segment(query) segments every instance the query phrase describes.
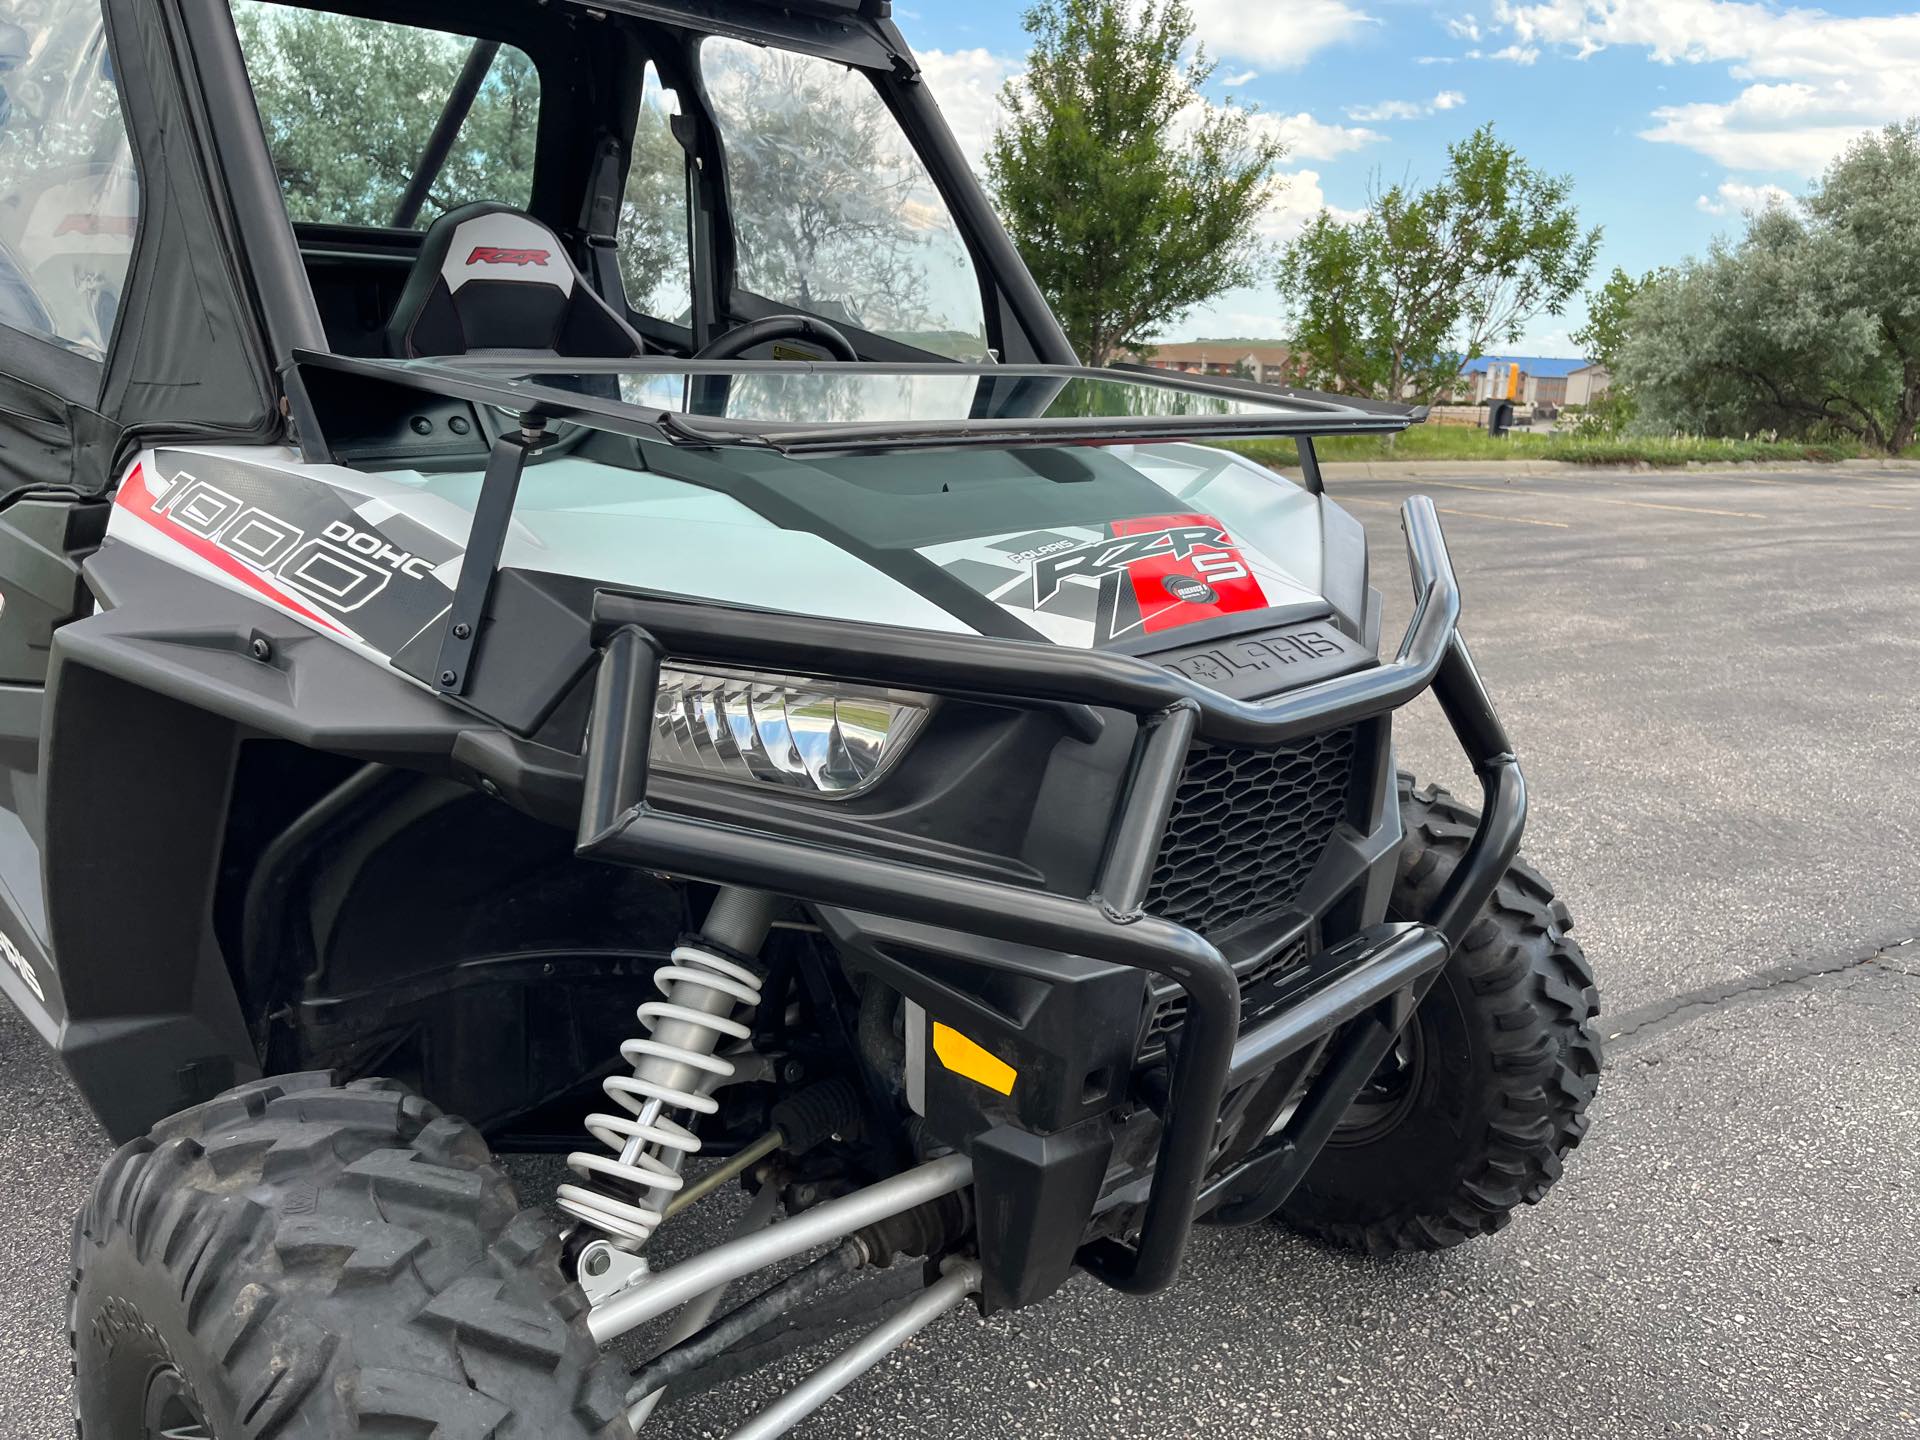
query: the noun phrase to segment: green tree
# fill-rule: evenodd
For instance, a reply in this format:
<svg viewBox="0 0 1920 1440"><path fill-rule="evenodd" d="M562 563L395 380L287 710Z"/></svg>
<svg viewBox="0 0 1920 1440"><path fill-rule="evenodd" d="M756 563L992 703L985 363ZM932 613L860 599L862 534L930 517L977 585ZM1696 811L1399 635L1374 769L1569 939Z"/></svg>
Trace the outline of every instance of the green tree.
<svg viewBox="0 0 1920 1440"><path fill-rule="evenodd" d="M1277 140L1257 133L1249 111L1232 104L1210 106L1200 94L1214 67L1192 40L1195 22L1183 0L1045 0L1024 17L1033 46L1025 75L1002 91L1008 118L991 142L986 168L1004 220L1077 351L1092 364L1106 364L1218 294L1254 282L1261 252L1257 222L1278 189L1273 170L1285 152Z"/></svg>
<svg viewBox="0 0 1920 1440"><path fill-rule="evenodd" d="M1354 395L1383 396L1396 393L1393 380L1396 355L1439 354L1446 347L1450 325L1444 316L1431 336L1411 334L1393 318L1381 224L1348 224L1323 209L1282 255L1281 290L1292 302L1294 317L1291 341L1294 354L1302 358L1308 383ZM1387 331L1399 332L1390 341Z"/></svg>
<svg viewBox="0 0 1920 1440"><path fill-rule="evenodd" d="M1896 453L1913 445L1920 427L1920 122L1917 118L1863 136L1835 161L1798 207L1774 206L1748 217L1745 233L1658 277L1631 302L1618 372L1637 398L1643 426L1731 434L1775 430L1801 437L1841 434Z"/></svg>
<svg viewBox="0 0 1920 1440"><path fill-rule="evenodd" d="M814 58L732 42L710 42L703 48L703 65L726 150L741 283L750 290L824 316L885 333L916 332L933 321L927 255L932 230L945 214L882 100L858 73Z"/></svg>
<svg viewBox="0 0 1920 1440"><path fill-rule="evenodd" d="M1362 219L1343 224L1324 211L1284 252L1280 289L1294 316L1293 344L1306 355L1310 376L1319 383L1385 398L1437 400L1452 388L1468 362L1485 354L1491 345L1515 343L1535 318L1561 312L1591 272L1602 232L1581 227L1569 177L1541 173L1499 138L1490 123L1449 148L1446 174L1424 190L1408 182L1376 190Z"/></svg>
<svg viewBox="0 0 1920 1440"><path fill-rule="evenodd" d="M1897 376L1886 419L1887 443L1894 452L1911 447L1920 428L1920 117L1859 138L1830 168L1804 201L1806 210L1827 241L1825 252L1835 267L1840 302L1848 311L1868 316L1876 333L1876 345Z"/></svg>
<svg viewBox="0 0 1920 1440"><path fill-rule="evenodd" d="M675 321L690 305L687 155L672 132L672 116L657 87L650 84L638 115L617 231L617 251L624 289L631 305Z"/></svg>
<svg viewBox="0 0 1920 1440"><path fill-rule="evenodd" d="M267 138L293 220L363 225L388 225L472 44L449 34L248 0L236 0L234 14ZM524 205L530 194L539 99L538 77L526 55L510 47L500 49L421 211L422 224L448 209L485 198Z"/></svg>
<svg viewBox="0 0 1920 1440"><path fill-rule="evenodd" d="M1637 412L1632 390L1620 376L1622 358L1632 331L1632 310L1640 295L1657 282L1657 272L1650 272L1637 279L1616 265L1606 282L1597 290L1587 292L1588 319L1570 337L1588 359L1606 369L1613 378L1605 393L1590 403L1580 423L1583 430L1593 433L1617 434L1629 428Z"/></svg>
<svg viewBox="0 0 1920 1440"><path fill-rule="evenodd" d="M1642 428L1734 436L1771 431L1806 437L1838 432L1884 448L1890 439L1884 418L1895 393L1897 369L1890 363L1874 314L1848 303L1848 281L1833 237L1784 208L1774 207L1751 217L1746 234L1735 242L1717 241L1704 259L1690 260L1645 289L1633 302L1618 375L1636 397Z"/></svg>
<svg viewBox="0 0 1920 1440"><path fill-rule="evenodd" d="M1637 279L1616 265L1605 284L1597 290L1587 292L1588 318L1582 326L1572 332L1571 338L1587 359L1611 371L1616 371L1631 332L1633 307L1640 295L1657 280L1657 272L1650 272Z"/></svg>

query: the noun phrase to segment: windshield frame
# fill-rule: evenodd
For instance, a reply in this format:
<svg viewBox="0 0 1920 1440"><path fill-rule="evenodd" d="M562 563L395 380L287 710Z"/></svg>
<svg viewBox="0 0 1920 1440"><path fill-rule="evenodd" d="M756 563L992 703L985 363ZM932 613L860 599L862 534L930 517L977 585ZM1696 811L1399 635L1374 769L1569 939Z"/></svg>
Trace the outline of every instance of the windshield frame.
<svg viewBox="0 0 1920 1440"><path fill-rule="evenodd" d="M905 363L649 359L564 362L567 376L667 375L697 377L818 374L930 376L1000 382L1024 379L1113 383L1233 401L1252 407L1241 414L1172 416L1130 415L1000 417L917 420L799 422L721 418L653 404L636 404L542 383L536 377L561 374L544 356L413 360L364 359L317 352L298 352L294 370L302 395L301 442L314 458L332 457L328 421L348 429L350 408L381 390L433 394L518 418L522 425L565 422L683 448L750 447L791 456L1030 444L1112 444L1315 436L1332 433L1392 433L1425 419L1425 408L1356 401L1315 391L1225 382L1170 372L1062 366L966 365L948 361Z"/></svg>

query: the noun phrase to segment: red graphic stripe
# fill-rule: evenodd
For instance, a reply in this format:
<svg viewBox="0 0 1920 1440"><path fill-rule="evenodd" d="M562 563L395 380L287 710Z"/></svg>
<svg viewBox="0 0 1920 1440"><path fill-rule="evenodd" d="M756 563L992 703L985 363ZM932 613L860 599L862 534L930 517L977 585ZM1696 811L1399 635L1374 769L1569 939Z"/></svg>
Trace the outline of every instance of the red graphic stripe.
<svg viewBox="0 0 1920 1440"><path fill-rule="evenodd" d="M1207 527L1219 532L1225 543L1197 543L1184 558L1170 552L1135 560L1127 569L1146 632L1154 633L1237 612L1265 608L1269 602L1256 576L1225 528L1215 517L1202 514L1179 514L1113 521L1110 527L1115 536Z"/></svg>
<svg viewBox="0 0 1920 1440"><path fill-rule="evenodd" d="M118 490L115 503L275 604L307 620L343 635L348 633L343 627L268 581L261 572L247 565L205 538L183 527L160 509L157 497L149 490L141 466L136 464Z"/></svg>

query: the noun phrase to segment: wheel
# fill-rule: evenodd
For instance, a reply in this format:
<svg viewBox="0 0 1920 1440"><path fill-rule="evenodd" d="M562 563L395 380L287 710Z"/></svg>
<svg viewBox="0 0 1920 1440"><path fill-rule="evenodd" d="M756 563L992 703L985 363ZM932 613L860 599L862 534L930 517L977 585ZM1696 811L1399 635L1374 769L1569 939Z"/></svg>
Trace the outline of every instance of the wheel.
<svg viewBox="0 0 1920 1440"><path fill-rule="evenodd" d="M585 1327L586 1299L560 1272L557 1233L542 1212L523 1209L476 1131L390 1081L364 1080L336 1089L327 1074L298 1074L256 1082L173 1117L113 1155L74 1225L70 1326L80 1440L428 1440L630 1440L620 1373L600 1356Z"/></svg>
<svg viewBox="0 0 1920 1440"><path fill-rule="evenodd" d="M1591 967L1569 933L1573 921L1542 875L1516 861L1395 1045L1280 1214L1286 1224L1332 1243L1374 1254L1445 1248L1504 1228L1517 1206L1539 1202L1561 1175L1564 1158L1585 1133L1601 1065L1601 1043L1595 1027L1599 1001ZM1475 830L1477 814L1437 786L1416 791L1411 775L1399 776L1405 838L1389 912L1393 919L1427 916Z"/></svg>

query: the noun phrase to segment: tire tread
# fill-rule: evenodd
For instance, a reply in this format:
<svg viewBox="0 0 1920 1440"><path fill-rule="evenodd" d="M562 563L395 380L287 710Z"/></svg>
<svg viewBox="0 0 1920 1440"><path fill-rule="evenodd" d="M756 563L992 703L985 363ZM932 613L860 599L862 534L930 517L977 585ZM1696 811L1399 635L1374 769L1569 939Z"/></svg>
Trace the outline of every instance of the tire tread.
<svg viewBox="0 0 1920 1440"><path fill-rule="evenodd" d="M619 1375L584 1331L585 1298L562 1275L557 1233L543 1212L522 1208L477 1131L386 1079L335 1086L330 1075L314 1072L254 1082L169 1119L112 1156L75 1221L70 1331L78 1364L83 1334L103 1302L88 1279L111 1251L160 1282L154 1291L179 1302L172 1347L207 1372L188 1377L231 1409L248 1440L367 1440L433 1435L456 1440L630 1440ZM76 1430L87 1440L82 1405L85 1376L76 1377Z"/></svg>
<svg viewBox="0 0 1920 1440"><path fill-rule="evenodd" d="M1316 1191L1311 1171L1289 1206L1282 1213L1290 1226L1335 1245L1378 1256L1443 1249L1502 1230L1520 1204L1538 1204L1563 1174L1565 1157L1584 1137L1601 1070L1602 1048L1596 1025L1600 999L1592 968L1572 934L1573 918L1540 871L1516 859L1450 961L1489 1020L1490 1061L1483 1081L1490 1119L1452 1192L1381 1217L1362 1220L1325 1219L1328 1197ZM1403 771L1397 778L1406 831L1392 907L1401 915L1427 913L1463 855L1479 820L1477 814L1440 786L1420 787Z"/></svg>

